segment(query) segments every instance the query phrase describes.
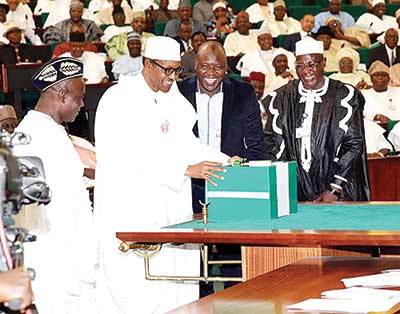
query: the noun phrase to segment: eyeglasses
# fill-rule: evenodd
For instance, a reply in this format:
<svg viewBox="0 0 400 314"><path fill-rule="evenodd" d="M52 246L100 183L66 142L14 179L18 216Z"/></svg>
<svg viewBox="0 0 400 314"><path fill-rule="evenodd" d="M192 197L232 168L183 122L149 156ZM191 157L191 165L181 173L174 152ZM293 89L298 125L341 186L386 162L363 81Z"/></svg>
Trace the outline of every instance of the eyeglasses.
<svg viewBox="0 0 400 314"><path fill-rule="evenodd" d="M311 68L312 70L316 70L317 66L321 64L324 59L323 57L322 59L316 62L301 63L295 62L295 67L297 71L302 71L306 68Z"/></svg>
<svg viewBox="0 0 400 314"><path fill-rule="evenodd" d="M182 73L183 69L184 68L180 66L176 68L167 68L163 66L154 60L150 59L150 63L151 62L159 67L163 70L165 75L169 76L173 74L178 75Z"/></svg>

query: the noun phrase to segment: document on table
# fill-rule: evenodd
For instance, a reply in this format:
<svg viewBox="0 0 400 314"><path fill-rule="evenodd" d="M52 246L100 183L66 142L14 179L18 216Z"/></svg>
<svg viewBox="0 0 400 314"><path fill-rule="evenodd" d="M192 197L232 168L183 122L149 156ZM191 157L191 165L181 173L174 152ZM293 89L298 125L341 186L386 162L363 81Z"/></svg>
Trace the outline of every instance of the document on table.
<svg viewBox="0 0 400 314"><path fill-rule="evenodd" d="M351 288L326 291L321 293L322 299L309 299L286 307L290 310L303 311L326 311L335 312L358 313L385 312L394 314L400 307L400 291L366 288L355 287Z"/></svg>
<svg viewBox="0 0 400 314"><path fill-rule="evenodd" d="M346 287L362 286L363 287L393 287L400 286L400 271L395 272L388 272L372 275L356 277L343 279L341 280Z"/></svg>

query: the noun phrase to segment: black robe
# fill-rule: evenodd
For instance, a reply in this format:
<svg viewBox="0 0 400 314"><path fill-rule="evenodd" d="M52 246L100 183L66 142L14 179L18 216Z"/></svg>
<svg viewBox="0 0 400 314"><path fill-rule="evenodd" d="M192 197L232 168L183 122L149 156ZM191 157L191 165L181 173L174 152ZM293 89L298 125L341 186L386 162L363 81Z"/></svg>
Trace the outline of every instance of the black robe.
<svg viewBox="0 0 400 314"><path fill-rule="evenodd" d="M313 113L311 129L311 165L309 171L304 170L301 161L301 138L296 138L296 129L301 127L304 115L305 102L300 103L299 80L294 80L277 90L275 97L273 92L262 101L268 115L268 119L265 131L265 139L267 148L268 160L298 161L298 201L313 201L323 192L331 189L330 184L334 183L342 187L341 200L350 201L366 201L370 200L370 194L363 120L364 98L358 90L351 86L329 78L328 90L321 97L322 102L315 103ZM353 96L349 99L345 99L349 95Z"/></svg>

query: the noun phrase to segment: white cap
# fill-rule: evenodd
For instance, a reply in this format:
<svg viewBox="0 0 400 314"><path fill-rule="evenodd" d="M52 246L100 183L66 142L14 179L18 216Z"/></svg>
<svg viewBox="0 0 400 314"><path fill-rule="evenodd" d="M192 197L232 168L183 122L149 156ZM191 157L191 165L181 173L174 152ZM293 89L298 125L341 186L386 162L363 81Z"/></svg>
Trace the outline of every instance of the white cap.
<svg viewBox="0 0 400 314"><path fill-rule="evenodd" d="M272 62L277 56L281 55L285 55L288 59L289 61L289 56L290 52L282 48L278 48L273 51L272 58Z"/></svg>
<svg viewBox="0 0 400 314"><path fill-rule="evenodd" d="M214 3L212 8L213 12L218 8L222 8L226 9L226 4L223 2L219 1L215 3Z"/></svg>
<svg viewBox="0 0 400 314"><path fill-rule="evenodd" d="M385 1L383 0L370 0L371 6L373 7L380 3L385 3Z"/></svg>
<svg viewBox="0 0 400 314"><path fill-rule="evenodd" d="M296 49L296 56L302 55L315 54L323 54L324 52L323 42L322 41L318 41L308 36L303 39L295 43Z"/></svg>
<svg viewBox="0 0 400 314"><path fill-rule="evenodd" d="M267 25L263 25L257 32L257 36L259 36L265 34L271 34L271 30L269 26Z"/></svg>
<svg viewBox="0 0 400 314"><path fill-rule="evenodd" d="M145 52L144 53L144 57L151 59L170 61L181 61L180 48L179 43L175 40L171 38L163 36L155 36L147 39L146 44Z"/></svg>

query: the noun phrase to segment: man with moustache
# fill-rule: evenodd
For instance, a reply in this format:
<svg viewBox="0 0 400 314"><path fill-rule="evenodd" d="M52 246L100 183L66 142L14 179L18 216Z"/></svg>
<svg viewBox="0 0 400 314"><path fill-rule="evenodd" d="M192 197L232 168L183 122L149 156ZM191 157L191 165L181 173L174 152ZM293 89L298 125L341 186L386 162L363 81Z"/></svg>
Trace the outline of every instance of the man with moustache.
<svg viewBox="0 0 400 314"><path fill-rule="evenodd" d="M227 60L223 46L219 43L214 41L207 41L199 49L196 57L195 66L196 75L178 83L179 90L193 106L197 112L198 122L194 129L195 135L199 137L202 143L231 156L238 156L253 160L265 159L266 155L259 107L256 95L252 85L230 78L226 75L227 65ZM201 210L199 200L204 201L204 180L193 180L193 208L197 211Z"/></svg>
<svg viewBox="0 0 400 314"><path fill-rule="evenodd" d="M307 37L296 43L296 61L295 66L297 74L300 80L294 80L267 96L263 102L268 115L268 119L265 131L266 137L267 154L269 159L298 162L298 201L313 201L332 202L340 200L349 201L367 201L370 197L369 182L368 178L363 120L364 99L358 90L351 86L324 76L324 69L326 61L323 55L324 50L322 42Z"/></svg>
<svg viewBox="0 0 400 314"><path fill-rule="evenodd" d="M36 277L32 284L35 295L35 302L39 312L45 314L58 313L67 314L92 313L94 298L93 286L95 262L91 203L83 179L84 166L71 140L62 123L73 122L84 104L85 86L83 79L83 63L75 58L66 57L53 59L41 67L33 78L34 85L42 92L34 110L29 111L16 129L16 132L24 132L32 138L28 145L15 146L13 150L17 156L37 156L42 160L47 183L51 190L51 202L47 205L42 205L37 208L29 208L18 217L19 225L28 229L38 236L37 241L24 244L25 256L25 264L35 269Z"/></svg>
<svg viewBox="0 0 400 314"><path fill-rule="evenodd" d="M107 90L101 99L97 110L95 129L97 166L96 170L95 215L98 230L100 261L96 284L98 313L164 313L179 306L197 300L199 291L197 283L156 282L145 280L142 258L133 254L121 254L117 249L119 242L114 235L118 231L148 230L176 223L191 216L191 178L200 178L211 182L215 178L221 178L221 163L228 162L228 156L199 142L191 132L196 121L196 114L189 102L180 93L175 82L181 71L180 46L172 37L149 37L143 58L144 69L134 77L128 76ZM163 246L160 253L152 257L152 271L168 275L199 275L200 254L197 247L188 245L172 246ZM122 127L117 135L110 131L109 119L116 112L120 113L119 121ZM113 149L118 147L118 153Z"/></svg>

